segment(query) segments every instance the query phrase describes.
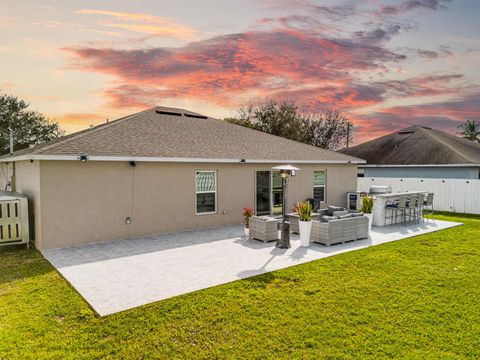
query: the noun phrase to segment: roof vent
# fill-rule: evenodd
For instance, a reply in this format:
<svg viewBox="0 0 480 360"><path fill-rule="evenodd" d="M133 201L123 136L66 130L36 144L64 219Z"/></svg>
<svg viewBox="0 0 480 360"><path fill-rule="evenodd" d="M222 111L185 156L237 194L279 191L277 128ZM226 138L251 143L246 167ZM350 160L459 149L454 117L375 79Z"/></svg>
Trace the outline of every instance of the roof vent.
<svg viewBox="0 0 480 360"><path fill-rule="evenodd" d="M413 130L407 130L403 131L399 131L398 134L410 134L416 132Z"/></svg>
<svg viewBox="0 0 480 360"><path fill-rule="evenodd" d="M178 116L182 116L182 113L170 111L162 110L157 109L156 112L157 114L166 115Z"/></svg>
<svg viewBox="0 0 480 360"><path fill-rule="evenodd" d="M208 117L207 116L194 114L185 113L183 114L186 118L187 117L202 119L208 119Z"/></svg>

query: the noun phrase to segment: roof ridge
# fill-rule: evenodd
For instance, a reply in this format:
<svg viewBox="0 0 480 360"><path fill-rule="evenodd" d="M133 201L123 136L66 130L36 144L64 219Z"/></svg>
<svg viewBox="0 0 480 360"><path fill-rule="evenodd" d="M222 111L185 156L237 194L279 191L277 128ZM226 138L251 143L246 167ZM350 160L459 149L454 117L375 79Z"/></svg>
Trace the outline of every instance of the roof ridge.
<svg viewBox="0 0 480 360"><path fill-rule="evenodd" d="M46 145L37 149L38 153L42 153L44 151L49 150L57 146L65 144L83 137L90 134L100 131L127 120L131 117L151 110L157 107L153 107L142 111L138 113L128 115L112 121L100 124L92 128L85 129L76 133L71 134L70 136L68 135L62 140L57 141L52 144L44 144Z"/></svg>
<svg viewBox="0 0 480 360"><path fill-rule="evenodd" d="M244 126L227 121L211 117L207 118L210 119L221 122L225 124L226 124L238 127L251 130L279 139L291 141L306 146L315 148L315 149L327 152L333 152L341 155L348 159L348 158L358 160L363 160L350 155L349 155L341 153L335 150L331 150L323 148L295 140L286 138L281 136L272 134L270 133L264 132L260 130Z"/></svg>
<svg viewBox="0 0 480 360"><path fill-rule="evenodd" d="M438 135L434 133L433 129L428 129L431 131L428 131L424 128L420 128L422 132L423 132L432 138L436 141L447 147L452 151L459 155L462 158L468 162L466 163L472 163L472 161L461 152L457 150L457 149L441 139ZM443 136L444 132L442 132Z"/></svg>
<svg viewBox="0 0 480 360"><path fill-rule="evenodd" d="M161 161L165 159L187 161L191 159L239 161L243 159L262 162L292 162L296 161L318 163L325 162L354 163L363 161L355 157L302 143L231 123L212 117L206 117L206 120L198 120L186 115L201 113L178 108L155 106L110 122L101 124L60 138L35 149L21 150L8 159L13 161L34 159L43 160L77 160L79 155L88 155L90 159L99 160L121 159L127 157L145 158L145 161ZM185 115L176 117L168 114L167 111L174 111ZM164 115L160 110L166 110Z"/></svg>
<svg viewBox="0 0 480 360"><path fill-rule="evenodd" d="M469 147L473 147L476 150L480 150L480 143L466 139L467 138L462 137L436 129L430 129L435 132L440 133L445 136L447 136L460 142L464 145Z"/></svg>
<svg viewBox="0 0 480 360"><path fill-rule="evenodd" d="M394 132L386 134L376 138L374 138L365 142L348 147L344 147L344 148L337 150L340 151L347 151L350 149L352 149L369 144L370 143L376 142L382 139L390 137L397 134L401 131L408 128L403 128L405 129L398 130Z"/></svg>

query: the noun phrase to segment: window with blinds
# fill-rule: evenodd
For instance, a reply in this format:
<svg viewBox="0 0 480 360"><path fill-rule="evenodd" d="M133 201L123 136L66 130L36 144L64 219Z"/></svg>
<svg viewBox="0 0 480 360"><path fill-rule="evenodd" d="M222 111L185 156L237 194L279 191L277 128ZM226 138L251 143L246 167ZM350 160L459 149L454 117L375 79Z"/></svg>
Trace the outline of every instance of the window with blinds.
<svg viewBox="0 0 480 360"><path fill-rule="evenodd" d="M325 171L314 171L314 179L313 184L314 184L313 188L314 202L315 207L319 207L322 202L325 202L326 179L326 175Z"/></svg>
<svg viewBox="0 0 480 360"><path fill-rule="evenodd" d="M196 171L196 179L195 183L196 193L196 214L209 214L216 213L216 199L217 179L217 175L216 171L212 170L206 171Z"/></svg>

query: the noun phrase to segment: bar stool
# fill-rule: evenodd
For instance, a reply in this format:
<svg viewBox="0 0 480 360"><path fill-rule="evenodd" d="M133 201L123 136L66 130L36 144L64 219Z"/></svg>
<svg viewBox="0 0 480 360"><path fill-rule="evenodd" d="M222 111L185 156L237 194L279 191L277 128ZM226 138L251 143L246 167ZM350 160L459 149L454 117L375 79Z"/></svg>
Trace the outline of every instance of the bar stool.
<svg viewBox="0 0 480 360"><path fill-rule="evenodd" d="M385 225L387 225L387 218L391 218L390 219L390 224L397 223L398 223L398 216L400 212L400 217L401 219L405 219L406 213L406 209L407 199L405 196L401 196L398 200L392 201L387 201L385 208ZM389 209L391 216L387 217L387 212ZM395 219L395 222L393 222L393 219Z"/></svg>
<svg viewBox="0 0 480 360"><path fill-rule="evenodd" d="M433 216L434 215L433 204L434 193L430 193L429 191L424 199L422 206L422 217L425 218L425 214L428 214Z"/></svg>
<svg viewBox="0 0 480 360"><path fill-rule="evenodd" d="M413 220L414 221L418 221L419 219L419 210L423 203L423 195L417 194L412 194L408 200L406 208L408 211L409 222Z"/></svg>

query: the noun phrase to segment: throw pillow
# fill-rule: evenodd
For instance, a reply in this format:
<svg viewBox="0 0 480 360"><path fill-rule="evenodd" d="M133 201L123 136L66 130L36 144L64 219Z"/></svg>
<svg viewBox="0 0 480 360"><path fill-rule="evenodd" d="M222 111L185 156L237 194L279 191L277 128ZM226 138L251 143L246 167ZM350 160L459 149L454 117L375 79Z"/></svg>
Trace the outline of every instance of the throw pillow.
<svg viewBox="0 0 480 360"><path fill-rule="evenodd" d="M365 214L362 212L353 212L355 213L351 213L352 217L361 217Z"/></svg>
<svg viewBox="0 0 480 360"><path fill-rule="evenodd" d="M337 219L333 216L324 215L320 217L320 221L323 222L328 222L332 220L333 220Z"/></svg>
<svg viewBox="0 0 480 360"><path fill-rule="evenodd" d="M333 206L329 206L327 210L327 215L329 216L333 216L333 213L337 211L342 211L346 210L342 207Z"/></svg>

